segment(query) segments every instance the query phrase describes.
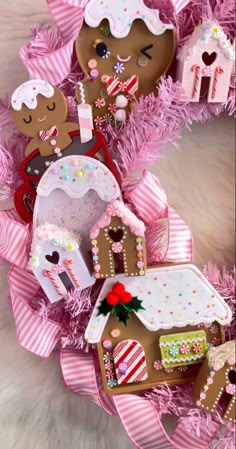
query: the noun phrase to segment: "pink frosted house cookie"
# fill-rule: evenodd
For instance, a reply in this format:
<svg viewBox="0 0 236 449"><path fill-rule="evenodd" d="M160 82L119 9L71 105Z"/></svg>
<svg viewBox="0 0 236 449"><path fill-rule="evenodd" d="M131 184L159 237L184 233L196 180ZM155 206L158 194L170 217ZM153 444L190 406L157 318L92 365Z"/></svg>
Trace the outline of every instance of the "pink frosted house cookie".
<svg viewBox="0 0 236 449"><path fill-rule="evenodd" d="M221 27L215 23L211 22L207 22L200 25L196 28L186 44L180 51L177 56L178 60L178 64L177 77L184 87L188 99L193 102L197 102L202 98L206 98L208 102L213 103L224 102L227 100L235 57L234 48Z"/></svg>

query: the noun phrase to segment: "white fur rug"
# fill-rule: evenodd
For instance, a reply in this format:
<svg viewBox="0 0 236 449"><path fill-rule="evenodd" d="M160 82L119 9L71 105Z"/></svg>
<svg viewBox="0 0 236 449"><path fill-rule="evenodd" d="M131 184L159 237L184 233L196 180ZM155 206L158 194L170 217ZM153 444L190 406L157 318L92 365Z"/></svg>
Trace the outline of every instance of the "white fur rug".
<svg viewBox="0 0 236 449"><path fill-rule="evenodd" d="M9 303L6 298L8 293L6 278L7 274L7 266L0 269L0 449L130 449L134 446L129 441L117 417L109 417L100 409L87 400L75 396L67 391L62 381L57 353L48 360L42 360L22 350L18 345L16 340L14 324ZM187 132L181 144L182 153L172 149L155 170L168 194L170 203L183 217L193 231L195 242L195 262L200 268L206 261L211 260L221 266L225 264L230 268L234 263L234 224L235 220L234 199L235 168L234 153L234 124L232 119L222 117L211 123L194 126L192 133Z"/></svg>

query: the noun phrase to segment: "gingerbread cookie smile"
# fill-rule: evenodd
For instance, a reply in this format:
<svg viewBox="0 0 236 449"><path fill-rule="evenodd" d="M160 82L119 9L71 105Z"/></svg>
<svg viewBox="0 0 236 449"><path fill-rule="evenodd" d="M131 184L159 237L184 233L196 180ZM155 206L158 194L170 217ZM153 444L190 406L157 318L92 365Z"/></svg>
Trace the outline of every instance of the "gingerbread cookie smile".
<svg viewBox="0 0 236 449"><path fill-rule="evenodd" d="M101 4L95 0L90 0L85 9L85 22L76 41L76 51L81 66L86 76L84 84L87 100L93 107L93 113L95 124L100 129L105 123L121 122L126 120L128 111L130 112L135 101L142 95L146 95L157 90L157 83L160 78L168 69L173 58L175 47L175 37L172 25L162 23L159 17L159 11L147 8L141 0L121 2L117 1L115 6L106 1ZM77 90L77 98L80 103L79 88Z"/></svg>
<svg viewBox="0 0 236 449"><path fill-rule="evenodd" d="M41 156L47 156L55 154L61 157L62 151L70 145L72 141L69 133L78 129L78 124L66 122L68 111L67 103L61 91L57 88L42 80L30 80L17 88L13 94L11 103L13 111L12 113L17 127L22 133L33 138L28 145L25 154L27 158L34 150L39 149Z"/></svg>

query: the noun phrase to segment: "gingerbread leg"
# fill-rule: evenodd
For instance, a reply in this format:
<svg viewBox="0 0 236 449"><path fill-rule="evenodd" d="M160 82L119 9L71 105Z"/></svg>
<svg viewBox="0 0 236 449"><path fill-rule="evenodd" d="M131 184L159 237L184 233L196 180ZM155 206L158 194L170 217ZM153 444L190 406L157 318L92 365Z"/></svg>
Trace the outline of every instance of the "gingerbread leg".
<svg viewBox="0 0 236 449"><path fill-rule="evenodd" d="M232 422L236 422L236 395L233 395L231 399L229 404L225 412L224 417L225 419L230 421Z"/></svg>
<svg viewBox="0 0 236 449"><path fill-rule="evenodd" d="M204 387L203 391L201 391L199 397L199 401L197 401L197 405L201 406L202 407L206 410L210 412L214 412L217 407L221 397L224 391L224 387L219 386L216 384L217 385L212 384L214 385L208 385ZM206 387L210 387L207 389L206 391Z"/></svg>

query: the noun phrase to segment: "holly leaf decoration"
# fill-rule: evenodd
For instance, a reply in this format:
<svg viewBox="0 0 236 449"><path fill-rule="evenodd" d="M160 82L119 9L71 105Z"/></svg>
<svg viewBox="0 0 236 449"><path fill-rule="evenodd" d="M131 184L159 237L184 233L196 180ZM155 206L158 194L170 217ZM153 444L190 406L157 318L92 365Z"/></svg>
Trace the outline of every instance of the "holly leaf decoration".
<svg viewBox="0 0 236 449"><path fill-rule="evenodd" d="M137 312L142 309L145 310L142 306L142 300L139 300L137 296L133 297L129 292L126 292L123 285L119 283L116 283L112 291L107 294L107 297L102 300L98 307L98 315L106 316L110 313L113 313L118 320L118 321L124 323L127 327L127 322L131 317L130 312Z"/></svg>
<svg viewBox="0 0 236 449"><path fill-rule="evenodd" d="M129 311L134 311L136 312L142 309L142 310L146 310L142 307L142 300L139 300L138 297L132 297L132 300L129 302L124 304L124 307Z"/></svg>
<svg viewBox="0 0 236 449"><path fill-rule="evenodd" d="M104 315L104 316L108 315L108 313L112 312L113 307L110 305L108 303L105 297L101 302L99 306L98 307L98 315Z"/></svg>
<svg viewBox="0 0 236 449"><path fill-rule="evenodd" d="M118 321L124 323L126 327L127 326L127 322L131 317L129 312L124 305L125 304L119 303L114 307L113 308L113 312L115 316L118 320Z"/></svg>

